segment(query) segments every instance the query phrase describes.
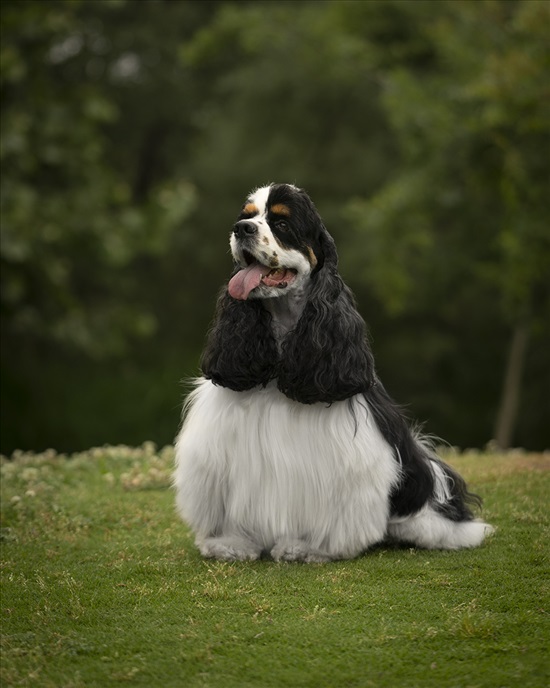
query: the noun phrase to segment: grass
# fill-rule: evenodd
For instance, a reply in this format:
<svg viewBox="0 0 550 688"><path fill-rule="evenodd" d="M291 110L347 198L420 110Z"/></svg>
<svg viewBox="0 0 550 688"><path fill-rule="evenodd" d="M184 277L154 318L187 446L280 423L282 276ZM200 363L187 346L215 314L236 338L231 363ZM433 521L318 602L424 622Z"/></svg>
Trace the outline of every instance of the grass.
<svg viewBox="0 0 550 688"><path fill-rule="evenodd" d="M320 565L278 564L268 561L232 564L201 560L190 534L175 514L169 480L173 451L148 444L138 449L108 447L65 458L52 451L37 456L20 454L2 462L2 626L1 685L66 688L118 686L176 687L219 686L226 688L283 686L477 688L540 687L548 685L548 558L547 505L549 456L513 452L503 455L468 452L447 457L485 499L485 518L497 527L497 533L480 549L456 552L432 552L379 546L358 560Z"/></svg>

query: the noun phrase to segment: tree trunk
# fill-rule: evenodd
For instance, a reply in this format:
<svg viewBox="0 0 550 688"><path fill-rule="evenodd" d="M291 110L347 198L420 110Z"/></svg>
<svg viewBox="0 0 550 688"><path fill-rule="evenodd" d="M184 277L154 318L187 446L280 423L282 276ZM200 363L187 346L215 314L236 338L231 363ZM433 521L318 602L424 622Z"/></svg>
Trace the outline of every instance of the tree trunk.
<svg viewBox="0 0 550 688"><path fill-rule="evenodd" d="M513 439L519 405L522 375L529 334L529 327L524 321L516 325L513 334L507 361L505 374L494 435L495 442L500 449L508 449L511 445Z"/></svg>

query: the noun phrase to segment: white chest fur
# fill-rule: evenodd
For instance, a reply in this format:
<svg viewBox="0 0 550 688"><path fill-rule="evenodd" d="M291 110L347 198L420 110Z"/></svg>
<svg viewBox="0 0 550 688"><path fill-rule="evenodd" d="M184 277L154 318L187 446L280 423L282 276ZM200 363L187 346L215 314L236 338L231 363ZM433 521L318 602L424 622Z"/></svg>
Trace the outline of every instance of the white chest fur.
<svg viewBox="0 0 550 688"><path fill-rule="evenodd" d="M379 431L363 398L357 397L328 406L321 403L306 405L291 401L277 390L275 384L245 392L235 392L201 379L190 398L186 419L177 441L177 464L175 480L179 512L196 533L198 542L210 537L241 536L251 539L263 550L271 550L280 540L296 538L333 556L353 556L384 537L387 526L390 493L399 476L399 468L390 448Z"/></svg>

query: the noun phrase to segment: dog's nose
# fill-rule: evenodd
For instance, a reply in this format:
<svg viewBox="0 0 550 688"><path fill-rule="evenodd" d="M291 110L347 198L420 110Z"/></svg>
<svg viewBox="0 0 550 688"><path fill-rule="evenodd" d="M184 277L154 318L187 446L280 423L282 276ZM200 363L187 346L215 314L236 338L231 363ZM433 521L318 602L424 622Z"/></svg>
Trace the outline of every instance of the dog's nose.
<svg viewBox="0 0 550 688"><path fill-rule="evenodd" d="M258 228L256 224L252 222L245 220L241 220L236 223L233 228L234 234L238 237L247 235L251 235L257 232Z"/></svg>

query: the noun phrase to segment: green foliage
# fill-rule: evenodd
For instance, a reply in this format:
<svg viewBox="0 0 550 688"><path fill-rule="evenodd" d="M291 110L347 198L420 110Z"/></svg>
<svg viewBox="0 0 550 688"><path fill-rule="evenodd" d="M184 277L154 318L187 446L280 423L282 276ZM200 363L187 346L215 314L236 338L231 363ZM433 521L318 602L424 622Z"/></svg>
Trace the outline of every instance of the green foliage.
<svg viewBox="0 0 550 688"><path fill-rule="evenodd" d="M2 14L2 52L3 76L1 165L2 169L2 312L5 326L17 333L73 345L92 355L118 354L126 349L128 336L150 334L155 328L154 316L132 302L136 295L136 276L131 269L141 255L161 256L169 247L171 236L191 209L194 188L187 182L173 178L162 181L140 205L133 202L129 181L109 164L105 128L120 116L119 108L102 82L84 76L96 57L105 51L104 41L80 14L77 3L5 2Z"/></svg>
<svg viewBox="0 0 550 688"><path fill-rule="evenodd" d="M198 149L199 180L218 193L242 196L243 190L277 179L306 183L312 195L325 199L324 210L329 219L339 217L337 205L351 194L360 193L380 182L388 168L388 151L393 144L384 134L385 126L378 100L379 86L372 71L369 44L343 29L340 3L224 3L213 21L196 34L181 53L184 64L191 66L210 84L198 113L204 123Z"/></svg>
<svg viewBox="0 0 550 688"><path fill-rule="evenodd" d="M0 56L2 73L1 210L2 428L2 446L77 448L107 441L171 440L168 427L180 402L179 379L194 374L217 291L231 269L226 237L245 192L268 181L293 181L309 190L339 246L342 269L372 330L380 375L399 402L411 402L411 414L429 420L428 430L461 445L482 445L490 438L503 374L509 329L525 322L532 333L516 441L528 447L548 446L547 402L550 244L547 182L550 121L547 78L549 5L535 0L439 1L218 2L7 0L2 3Z"/></svg>
<svg viewBox="0 0 550 688"><path fill-rule="evenodd" d="M19 454L1 464L2 626L1 676L3 685L102 686L123 683L133 686L327 686L430 687L475 685L484 688L514 685L538 688L548 681L548 627L544 608L548 570L547 539L548 517L543 501L548 489L548 457L517 452L504 455L470 453L448 457L485 499L485 518L498 527L495 535L480 549L455 552L432 552L379 546L357 560L323 565L279 564L268 561L230 564L201 560L190 534L174 515L172 491L168 489L174 451L146 443L141 448L101 447L68 458L52 451L39 455Z"/></svg>
<svg viewBox="0 0 550 688"><path fill-rule="evenodd" d="M550 29L550 8L546 3L456 2L442 4L442 10L428 17L415 13L418 28L432 54L429 64L397 63L385 69L384 105L401 145L403 160L399 175L370 199L354 202L349 211L360 233L374 249L361 269L364 277L393 314L417 306L419 297L428 308L433 306L429 293L419 294L418 286L432 283L434 266L445 265L445 274L437 285L446 294L458 281L466 268L482 293L492 289L498 292L503 313L512 323L526 314L543 319L549 313L547 276L550 265L549 201L542 180L549 178L550 116L546 70L550 62L547 34Z"/></svg>

